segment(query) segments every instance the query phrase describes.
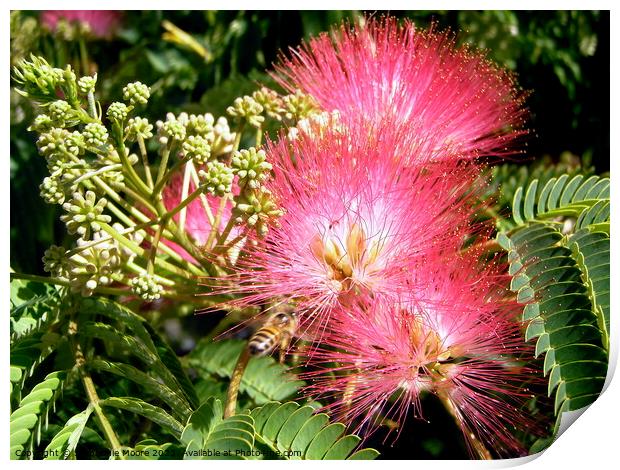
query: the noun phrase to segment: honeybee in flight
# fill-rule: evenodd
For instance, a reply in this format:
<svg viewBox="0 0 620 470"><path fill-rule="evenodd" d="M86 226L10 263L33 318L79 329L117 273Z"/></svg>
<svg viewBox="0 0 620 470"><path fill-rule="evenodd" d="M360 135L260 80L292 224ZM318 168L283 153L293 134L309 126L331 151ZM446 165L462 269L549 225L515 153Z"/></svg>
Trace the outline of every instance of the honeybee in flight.
<svg viewBox="0 0 620 470"><path fill-rule="evenodd" d="M291 308L284 311L278 311L273 313L268 317L263 326L258 329L249 340L248 345L248 351L253 356L265 356L271 354L275 349L279 349L279 359L281 364L284 360L286 351L294 335L298 325L298 320L295 313Z"/></svg>

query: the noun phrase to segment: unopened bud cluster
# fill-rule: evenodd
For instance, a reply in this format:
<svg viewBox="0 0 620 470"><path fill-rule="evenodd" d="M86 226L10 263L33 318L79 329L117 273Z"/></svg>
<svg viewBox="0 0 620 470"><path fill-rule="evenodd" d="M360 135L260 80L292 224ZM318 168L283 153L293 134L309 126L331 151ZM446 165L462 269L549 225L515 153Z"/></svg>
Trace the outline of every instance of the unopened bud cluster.
<svg viewBox="0 0 620 470"><path fill-rule="evenodd" d="M265 186L271 176L272 166L260 145L266 119L291 126L294 119L311 114L311 99L301 94L283 96L265 87L234 100L227 110L228 118L209 114L168 113L163 120L151 122L137 112L151 99L149 85L136 81L123 87L122 100L112 102L104 109L96 100L97 75L77 77L69 65L64 69L51 67L43 58L33 56L16 67L13 73L21 94L39 103L44 111L34 119L28 130L38 133L37 148L49 171L39 185L40 196L48 203L61 205L63 211L60 218L75 241L70 249L52 245L43 256L44 270L54 277L65 280L73 291L85 296L117 289L133 293L145 301L153 301L181 286L184 293L192 290L201 274L210 275L204 263L211 263L217 272L220 257L206 257L188 228L196 225L190 218L189 204L200 203L207 214L211 210L209 221L220 220L220 227L205 226L203 230L213 232L210 238L221 249L236 250L235 259L246 242L239 237L254 231L260 238L267 234L269 226L276 224L282 212ZM176 208L168 205L163 196L179 171L182 177ZM249 134L257 141L253 147L242 148ZM183 248L183 254L173 257L176 246Z"/></svg>
<svg viewBox="0 0 620 470"><path fill-rule="evenodd" d="M138 276L133 278L131 281L132 291L144 300L149 301L153 301L159 299L163 290L163 286L156 281L154 276L146 273L143 273Z"/></svg>

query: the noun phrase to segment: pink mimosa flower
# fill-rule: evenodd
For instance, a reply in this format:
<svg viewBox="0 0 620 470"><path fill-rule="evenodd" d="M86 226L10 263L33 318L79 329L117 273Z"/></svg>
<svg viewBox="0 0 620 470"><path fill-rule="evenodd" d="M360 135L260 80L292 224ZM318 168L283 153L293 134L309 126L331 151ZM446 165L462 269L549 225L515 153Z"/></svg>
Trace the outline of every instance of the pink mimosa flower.
<svg viewBox="0 0 620 470"><path fill-rule="evenodd" d="M434 393L443 403L462 429L472 454L480 458L495 456L514 457L527 453L512 433L517 430L537 433L542 428L535 424L525 405L532 395L524 384L532 381L533 373L518 361L525 353L532 354L531 347L523 342L517 317L519 306L505 297L499 277L489 270L481 270L474 259L450 259L436 258L424 269L413 274L426 279L426 288L397 303L375 302L367 306L334 312L322 339L322 344L309 359L316 369L301 375L313 383L305 390L312 398L332 401L325 409L332 411L336 418L352 424L359 433L372 433L384 417L397 421L400 432L409 413L416 417L422 417L420 397L424 393Z"/></svg>
<svg viewBox="0 0 620 470"><path fill-rule="evenodd" d="M120 11L104 10L49 10L41 12L41 20L44 25L51 30L55 31L60 20L64 20L68 23L77 23L87 26L88 30L94 37L110 39L118 28L120 23L122 14Z"/></svg>
<svg viewBox="0 0 620 470"><path fill-rule="evenodd" d="M351 116L363 116L374 123L388 118L394 122L405 121L415 125L415 133L422 137L430 133L436 138L426 143L436 152L434 158L443 158L446 154L441 150L446 146L457 147L461 158L515 153L510 144L526 132L522 130L525 111L523 107L524 95L516 89L513 76L490 61L482 54L464 46L456 49L454 38L447 32L426 31L418 29L408 20L401 27L394 18L368 19L366 25L350 28L345 24L330 35L324 33L291 52L290 58L283 58L277 67L274 76L289 91L300 89L314 97L325 111L339 110L345 121Z"/></svg>
<svg viewBox="0 0 620 470"><path fill-rule="evenodd" d="M475 170L452 159L445 159L449 163L420 165L403 168L401 163L406 160L427 161L426 147L404 127L398 128L386 122L373 127L363 123L343 129L334 124L323 125L290 141L283 139L276 143L268 143L266 149L273 167L273 178L265 183L284 212L278 226L271 229L265 241L245 257L240 258L229 284L218 288L228 293L244 294L240 304L263 304L274 298L294 299L301 314L302 326L324 325L334 307L382 297L396 298L413 287L409 271L426 262L430 252L460 245L460 228L467 224L472 211L466 193L474 193L472 181Z"/></svg>

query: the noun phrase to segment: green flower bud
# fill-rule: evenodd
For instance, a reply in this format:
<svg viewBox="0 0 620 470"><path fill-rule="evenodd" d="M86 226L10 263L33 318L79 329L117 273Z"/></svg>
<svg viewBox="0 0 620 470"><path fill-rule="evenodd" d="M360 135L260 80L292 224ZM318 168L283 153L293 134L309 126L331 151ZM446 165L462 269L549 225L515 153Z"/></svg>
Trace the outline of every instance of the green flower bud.
<svg viewBox="0 0 620 470"><path fill-rule="evenodd" d="M123 99L128 102L132 105L142 104L146 104L150 96L150 88L146 85L139 82L130 83L125 87L123 89Z"/></svg>
<svg viewBox="0 0 620 470"><path fill-rule="evenodd" d="M214 133L214 137L211 146L211 152L213 157L215 157L229 153L232 151L234 142L236 135L235 133L231 132L227 121L225 117L219 117L213 129Z"/></svg>
<svg viewBox="0 0 620 470"><path fill-rule="evenodd" d="M65 129L57 128L53 128L46 132L40 135L37 141L37 145L40 153L49 159L59 159L65 162L69 156L77 156L83 153L85 144L83 137L79 132L75 131L71 133Z"/></svg>
<svg viewBox="0 0 620 470"><path fill-rule="evenodd" d="M107 112L107 116L110 122L117 122L122 125L126 119L128 115L129 111L128 107L124 103L118 102L113 102L108 108Z"/></svg>
<svg viewBox="0 0 620 470"><path fill-rule="evenodd" d="M242 187L246 186L252 189L258 188L263 181L267 179L272 168L271 164L265 161L266 157L264 150L257 150L253 147L249 149L243 149L234 153L231 162L232 170L239 178L238 184Z"/></svg>
<svg viewBox="0 0 620 470"><path fill-rule="evenodd" d="M137 141L139 135L143 140L147 140L153 136L152 130L154 126L150 124L146 118L137 117L129 119L129 120L125 129L125 135L129 141Z"/></svg>
<svg viewBox="0 0 620 470"><path fill-rule="evenodd" d="M153 301L159 299L163 290L163 286L158 283L153 276L145 272L131 280L132 291L144 300L149 301Z"/></svg>
<svg viewBox="0 0 620 470"><path fill-rule="evenodd" d="M123 262L120 250L115 242L109 241L99 243L96 245L80 251L69 258L69 279L72 291L79 292L84 296L90 296L97 287L109 285L112 281L113 274L120 274L120 268ZM103 235L96 233L92 236L94 240L100 239ZM87 242L83 240L78 240L77 244L80 246Z"/></svg>
<svg viewBox="0 0 620 470"><path fill-rule="evenodd" d="M52 245L44 253L42 260L44 264L44 271L49 273L52 277L69 279L69 261L66 256L66 249L60 246Z"/></svg>
<svg viewBox="0 0 620 470"><path fill-rule="evenodd" d="M53 127L53 123L51 117L46 114L41 114L36 116L33 122L29 128L28 126L28 131L35 131L39 133L47 132Z"/></svg>
<svg viewBox="0 0 620 470"><path fill-rule="evenodd" d="M258 191L242 193L234 198L233 216L237 224L241 224L245 223L254 228L259 236L263 237L267 234L269 225L276 225L277 219L284 213L277 205L273 199L271 192L262 186Z"/></svg>
<svg viewBox="0 0 620 470"><path fill-rule="evenodd" d="M211 148L209 142L203 137L199 135L191 135L182 143L182 151L185 157L189 159L193 159L198 165L205 165L211 156Z"/></svg>
<svg viewBox="0 0 620 470"><path fill-rule="evenodd" d="M263 108L256 100L249 96L245 96L242 98L236 98L233 103L233 106L227 107L227 112L230 116L245 120L246 122L255 127L261 127L264 121L264 117L260 115L263 111Z"/></svg>
<svg viewBox="0 0 620 470"><path fill-rule="evenodd" d="M107 203L106 199L102 198L97 201L96 193L87 190L85 197L79 192L75 192L72 199L68 202L63 204L63 208L67 213L60 218L66 224L68 232L71 234L77 233L82 239L86 240L90 239L91 231L101 231L101 224L109 223L111 220L111 216L102 213Z"/></svg>
<svg viewBox="0 0 620 470"><path fill-rule="evenodd" d="M95 147L100 147L106 144L109 136L106 128L102 124L96 123L90 123L85 126L83 131L83 135L86 142L88 144Z"/></svg>
<svg viewBox="0 0 620 470"><path fill-rule="evenodd" d="M297 121L306 118L319 111L319 107L315 100L309 95L302 93L299 89L295 93L284 96L283 100L286 111L285 115L287 119L291 119Z"/></svg>
<svg viewBox="0 0 620 470"><path fill-rule="evenodd" d="M160 133L167 138L174 139L180 141L184 140L186 135L186 128L184 124L178 120L174 119L175 120L168 120L161 125L160 129Z"/></svg>
<svg viewBox="0 0 620 470"><path fill-rule="evenodd" d="M93 76L84 76L79 79L77 83L78 88L80 92L85 95L91 92L94 92L97 81L97 73Z"/></svg>
<svg viewBox="0 0 620 470"><path fill-rule="evenodd" d="M63 76L64 70L51 67L44 58L31 55L31 60L22 60L14 69L14 80L21 85L22 89L16 90L21 94L32 98L39 102L46 103L57 99L56 89L64 80Z"/></svg>
<svg viewBox="0 0 620 470"><path fill-rule="evenodd" d="M41 196L47 203L52 204L62 204L65 199L65 193L61 184L56 177L52 176L48 177L45 177L42 183L39 187Z"/></svg>
<svg viewBox="0 0 620 470"><path fill-rule="evenodd" d="M208 140L212 141L214 137L214 117L209 113L202 115L190 115L186 126L188 135L192 135L204 137Z"/></svg>
<svg viewBox="0 0 620 470"><path fill-rule="evenodd" d="M78 103L78 92L76 80L76 76L72 69L70 65L67 65L63 72L63 80L60 86L66 100L70 103L74 104Z"/></svg>
<svg viewBox="0 0 620 470"><path fill-rule="evenodd" d="M262 87L261 89L254 92L252 96L256 102L262 106L265 113L270 117L279 121L282 119L282 115L285 111L284 107L284 103L281 97L275 91L265 87Z"/></svg>
<svg viewBox="0 0 620 470"><path fill-rule="evenodd" d="M73 110L70 104L63 100L58 100L51 103L48 108L49 115L52 121L56 127L66 127L67 121L71 121L73 118Z"/></svg>
<svg viewBox="0 0 620 470"><path fill-rule="evenodd" d="M206 170L199 170L199 176L206 190L210 193L217 196L221 196L231 192L232 187L232 183L234 176L231 168L218 161L209 161L206 166Z"/></svg>

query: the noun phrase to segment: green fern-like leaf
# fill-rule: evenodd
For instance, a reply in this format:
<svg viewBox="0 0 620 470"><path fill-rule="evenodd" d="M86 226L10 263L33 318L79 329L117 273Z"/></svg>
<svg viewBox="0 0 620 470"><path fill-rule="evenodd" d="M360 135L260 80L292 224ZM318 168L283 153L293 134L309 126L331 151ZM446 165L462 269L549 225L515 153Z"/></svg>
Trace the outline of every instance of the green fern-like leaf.
<svg viewBox="0 0 620 470"><path fill-rule="evenodd" d="M60 299L57 291L51 285L37 282L18 280L11 280L11 342L10 361L12 368L18 368L22 371L21 382L33 374L37 366L55 350L64 340L60 335L50 332L50 326L58 320Z"/></svg>
<svg viewBox="0 0 620 470"><path fill-rule="evenodd" d="M45 450L46 455L45 460L63 460L68 458L75 450L94 408L91 404L86 409L70 418L62 429L58 432L47 446Z"/></svg>
<svg viewBox="0 0 620 470"><path fill-rule="evenodd" d="M183 395L172 389L155 378L131 365L111 362L100 359L95 359L89 362L89 367L95 370L108 372L112 374L126 378L143 387L145 391L157 397L170 408L173 415L183 422L187 419L192 412L192 408Z"/></svg>
<svg viewBox="0 0 620 470"><path fill-rule="evenodd" d="M136 444L135 449L124 449L123 451L127 458L131 460L179 460L183 458L185 451L184 447L174 443L167 442L161 445L152 439L147 439Z"/></svg>
<svg viewBox="0 0 620 470"><path fill-rule="evenodd" d="M123 325L129 328L133 333L144 345L146 349L154 353L157 351L150 332L146 329L148 325L144 319L127 308L111 300L102 298L95 297L81 299L82 310L91 315L102 315Z"/></svg>
<svg viewBox="0 0 620 470"><path fill-rule="evenodd" d="M535 180L516 190L513 202L513 217L517 226L508 231L498 233L498 242L506 250L510 264L511 289L517 293L517 300L524 304L523 319L527 324L525 341L536 339L536 355L545 354L543 372L548 378L548 394L554 396L554 407L557 417L554 435L558 428L562 412L579 409L595 401L604 386L608 365L610 299L609 178L564 175L547 179L544 183ZM533 448L539 451L552 441L553 437L537 441Z"/></svg>
<svg viewBox="0 0 620 470"><path fill-rule="evenodd" d="M193 409L199 407L199 400L193 385L187 376L176 354L168 344L160 338L160 336L147 324L145 324L146 329L153 339L156 350L162 362L178 383L178 390L185 394L185 398L190 404Z"/></svg>
<svg viewBox="0 0 620 470"><path fill-rule="evenodd" d="M179 417L184 421L194 408L198 406L198 400L194 389L181 366L176 355L171 349L148 324L144 319L121 305L110 300L95 298L91 298L82 300L83 310L87 315L102 315L121 324L130 330L131 335L119 332L113 326L99 322L87 322L82 326L81 335L96 337L115 345L142 360L148 368L150 375L155 375L163 382L163 386L158 392L161 396L171 400L171 404L180 415ZM150 391L156 391L157 385L142 374L130 374L125 376L134 381L141 380L141 385L149 387ZM127 373L127 367L120 366L105 369L109 372L121 374L123 367Z"/></svg>
<svg viewBox="0 0 620 470"><path fill-rule="evenodd" d="M343 435L346 427L340 423L330 424L328 416L322 413L316 414L311 406L302 406L293 402L282 403L276 402L270 402L251 412L256 433L256 440L265 446L275 454L282 458L315 460L326 459L375 459L379 453L373 449L364 449L353 453L360 441L359 437L352 435Z"/></svg>
<svg viewBox="0 0 620 470"><path fill-rule="evenodd" d="M580 228L591 224L593 219L600 223L609 222L609 178L601 178L595 175L585 179L583 175L576 175L570 178L567 173L556 178L554 177L544 182L536 179L530 182L526 189L522 186L515 191L512 207L513 219L517 225L523 225L526 221L530 221L560 217L573 217L579 220L578 227ZM595 205L598 209L584 221L582 215L586 211L590 214Z"/></svg>
<svg viewBox="0 0 620 470"><path fill-rule="evenodd" d="M196 459L245 459L252 454L254 443L254 420L248 415L236 415L226 419L222 419L223 407L219 400L212 398L203 404L190 418L180 440L187 446L184 458L189 460Z"/></svg>
<svg viewBox="0 0 620 470"><path fill-rule="evenodd" d="M183 430L183 425L177 420L161 408L150 404L140 399L133 397L111 397L98 402L102 407L111 407L133 412L146 418L161 426L171 432L175 437L180 438Z"/></svg>
<svg viewBox="0 0 620 470"><path fill-rule="evenodd" d="M257 357L251 359L245 371L240 387L240 391L250 396L257 405L263 404L270 401L280 401L291 397L303 385L302 381L297 380L295 376L286 371L286 368L271 357ZM201 342L190 355L188 364L202 375L213 374L219 377L229 378L242 349L245 345L245 341L233 340L228 340L217 342Z"/></svg>
<svg viewBox="0 0 620 470"><path fill-rule="evenodd" d="M517 294L517 299L524 304L523 320L527 322L526 341L537 339L536 355L545 354L544 372L548 377L548 389L549 395L555 392L555 410L559 420L562 412L578 409L593 402L602 389L607 371L609 314L609 277L608 238L585 230L568 237L564 236L551 224L531 223L512 232L501 238L500 243L507 249L513 278L511 287ZM591 249L591 238L597 238L606 248L607 256Z"/></svg>
<svg viewBox="0 0 620 470"><path fill-rule="evenodd" d="M23 455L27 445L30 444L30 450L31 452L34 442L39 443L41 435L42 420L44 416L47 423L47 414L50 407L58 396L62 389L62 386L66 377L66 373L61 371L48 374L43 382L38 383L27 396L22 399L18 408L10 415L10 453L11 459L19 459Z"/></svg>

